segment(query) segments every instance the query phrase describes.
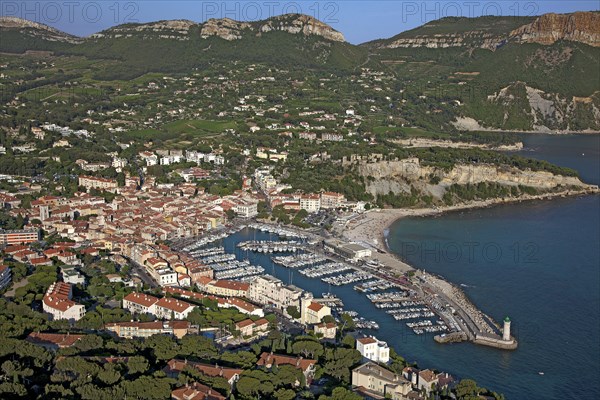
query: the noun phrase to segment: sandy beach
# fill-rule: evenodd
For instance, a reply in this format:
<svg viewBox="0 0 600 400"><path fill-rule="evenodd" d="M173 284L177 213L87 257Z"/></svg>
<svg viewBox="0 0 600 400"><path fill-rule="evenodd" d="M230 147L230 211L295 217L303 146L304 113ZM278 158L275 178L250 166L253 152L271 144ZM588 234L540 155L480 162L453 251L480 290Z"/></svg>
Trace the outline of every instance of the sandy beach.
<svg viewBox="0 0 600 400"><path fill-rule="evenodd" d="M419 216L436 215L453 211L488 207L501 204L506 204L524 201L541 200L548 200L553 198L598 193L598 188L591 186L584 189L536 195L527 195L519 198L495 199L468 202L455 205L431 208L409 209L376 209L354 216L347 221L344 226L338 228L338 234L346 240L363 244L378 250L372 254L374 258L391 267L399 273L403 273L415 269L401 260L389 250L385 239L389 228L394 222L402 218Z"/></svg>

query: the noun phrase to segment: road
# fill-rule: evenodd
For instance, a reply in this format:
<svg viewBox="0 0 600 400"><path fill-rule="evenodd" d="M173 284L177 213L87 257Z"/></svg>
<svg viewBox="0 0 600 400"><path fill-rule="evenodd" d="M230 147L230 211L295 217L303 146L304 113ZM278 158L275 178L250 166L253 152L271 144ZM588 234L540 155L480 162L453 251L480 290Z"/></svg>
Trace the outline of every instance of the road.
<svg viewBox="0 0 600 400"><path fill-rule="evenodd" d="M158 287L158 285L156 281L147 273L144 267L140 264L128 258L127 258L131 265L132 265L132 269L140 278L144 283L145 284L152 288L154 288Z"/></svg>

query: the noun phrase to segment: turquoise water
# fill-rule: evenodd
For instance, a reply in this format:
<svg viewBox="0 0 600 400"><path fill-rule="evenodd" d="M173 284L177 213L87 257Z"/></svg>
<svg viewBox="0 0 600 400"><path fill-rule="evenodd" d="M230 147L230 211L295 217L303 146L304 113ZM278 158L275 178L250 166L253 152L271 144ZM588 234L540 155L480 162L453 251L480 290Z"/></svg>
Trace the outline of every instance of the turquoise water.
<svg viewBox="0 0 600 400"><path fill-rule="evenodd" d="M521 344L516 351L510 352L465 343L450 345L437 345L430 335L416 336L403 324L372 305L365 296L353 290L351 285L330 288L319 280L306 278L296 272L273 264L268 255L238 252L234 246L239 240L268 239L270 235L245 229L224 241L226 249L265 267L266 272L312 292L317 296L330 290L344 301L346 310L357 310L361 315L379 322L380 330L372 333L386 341L408 360L417 362L422 368L435 368L449 372L455 376L473 378L481 385L505 394L507 399L595 399L600 391L599 373L600 345L600 256L598 246L600 242L600 196L583 197L524 203L450 214L435 218L404 219L392 225L389 236L390 248L414 265L439 274L456 283L467 285L464 289L477 306L498 321L508 314L513 321L513 332ZM584 180L594 184L600 182L600 137L584 136L528 136L525 140L526 148L523 154L577 169Z"/></svg>

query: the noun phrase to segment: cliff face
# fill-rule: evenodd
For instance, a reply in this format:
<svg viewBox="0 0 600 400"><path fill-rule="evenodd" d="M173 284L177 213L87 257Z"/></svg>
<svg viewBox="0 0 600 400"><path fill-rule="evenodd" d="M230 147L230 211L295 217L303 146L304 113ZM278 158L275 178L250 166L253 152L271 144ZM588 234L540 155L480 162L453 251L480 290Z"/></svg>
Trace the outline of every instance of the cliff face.
<svg viewBox="0 0 600 400"><path fill-rule="evenodd" d="M307 36L314 35L333 41L344 42L345 40L343 35L326 24L310 16L299 14L289 14L271 18L266 20L254 22L240 22L228 18L218 19L210 19L201 24L186 20L171 20L142 24L127 24L114 27L100 33L92 35L92 38L108 38L141 37L145 39L160 38L183 40L189 40L193 34L193 28L199 29L201 38L206 39L210 37L219 37L228 41L240 40L245 36L258 36L273 31L278 31Z"/></svg>
<svg viewBox="0 0 600 400"><path fill-rule="evenodd" d="M504 111L504 120L492 120L484 113L477 114L471 122L459 117L454 124L460 130L522 130L512 123L516 120L527 121L529 130L548 133L581 131L586 132L597 132L600 128L600 92L595 92L589 97L564 96L557 93L547 93L539 89L529 86L524 82L516 82L492 94L488 95L486 101Z"/></svg>
<svg viewBox="0 0 600 400"><path fill-rule="evenodd" d="M261 34L273 31L280 31L292 34L301 34L305 36L314 35L333 41L344 42L345 40L343 35L326 24L310 16L299 14L288 14L271 18L266 20L253 23L241 22L235 21L227 18L223 19L211 19L202 25L201 32L201 37L206 38L213 36L217 36L229 41L241 39L246 31L250 34L260 36Z"/></svg>
<svg viewBox="0 0 600 400"><path fill-rule="evenodd" d="M418 158L410 158L397 161L385 161L360 165L358 170L362 176L367 177L367 191L373 195L386 195L391 191L396 194L408 191L409 185L424 186L431 186L426 189L432 193L436 193L441 197L444 191L444 187L454 184L477 184L483 182L491 182L509 186L522 185L542 189L550 189L560 186L572 186L584 188L588 186L575 177L562 176L543 171L521 170L513 167L489 165L456 165L449 171L434 167L421 165ZM439 179L439 184L431 185L427 184L433 176Z"/></svg>
<svg viewBox="0 0 600 400"><path fill-rule="evenodd" d="M55 29L46 25L23 19L14 17L0 17L0 30L18 30L23 33L26 33L33 36L42 38L49 41L60 42L77 43L82 42L80 38L68 34Z"/></svg>
<svg viewBox="0 0 600 400"><path fill-rule="evenodd" d="M453 25L446 21L442 20L430 22L415 30L406 32L388 40L380 42L376 47L385 48L446 48L453 47L482 48L490 50L495 50L508 42L523 43L536 43L546 45L550 45L559 40L579 42L598 47L600 46L600 13L588 12L577 12L572 14L545 14L528 23L523 24L523 19L496 18L482 17L478 24L476 20L456 19L450 19Z"/></svg>
<svg viewBox="0 0 600 400"><path fill-rule="evenodd" d="M192 21L186 20L166 20L143 24L129 24L117 26L105 31L92 35L91 38L102 38L106 39L113 38L133 37L154 38L185 40L189 39L188 35L191 28L198 25Z"/></svg>
<svg viewBox="0 0 600 400"><path fill-rule="evenodd" d="M584 12L578 12L571 14L544 14L531 23L523 26L511 32L510 35L515 40L522 43L537 43L545 45L549 45L554 43L559 40L565 40L579 42L596 47L600 47L600 13Z"/></svg>
<svg viewBox="0 0 600 400"><path fill-rule="evenodd" d="M383 47L390 48L415 48L422 47L435 49L439 48L462 47L478 47L490 50L495 50L501 41L497 36L481 31L468 31L470 32L458 33L434 34L434 35L410 38L400 38Z"/></svg>
<svg viewBox="0 0 600 400"><path fill-rule="evenodd" d="M242 37L243 30L251 28L251 24L235 21L228 18L222 19L210 19L203 24L200 33L202 38L207 38L211 36L217 36L229 41L241 39Z"/></svg>
<svg viewBox="0 0 600 400"><path fill-rule="evenodd" d="M275 30L296 34L300 33L306 36L312 35L316 35L332 41L343 42L345 41L343 34L335 30L328 25L314 18L307 15L285 15L268 19L259 29L260 32L267 32Z"/></svg>

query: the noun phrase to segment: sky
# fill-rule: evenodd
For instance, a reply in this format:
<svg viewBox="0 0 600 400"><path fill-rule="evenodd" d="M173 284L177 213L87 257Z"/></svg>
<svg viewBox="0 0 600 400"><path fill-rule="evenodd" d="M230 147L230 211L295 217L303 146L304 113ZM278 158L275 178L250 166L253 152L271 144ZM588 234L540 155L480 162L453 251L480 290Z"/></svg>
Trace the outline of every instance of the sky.
<svg viewBox="0 0 600 400"><path fill-rule="evenodd" d="M140 1L102 0L89 1L65 0L48 1L16 0L1 0L0 5L0 15L20 17L49 25L66 32L79 36L86 36L119 24L134 22L140 23L166 19L187 19L197 22L202 22L210 18L228 18L245 21L259 20L286 13L304 13L317 18L343 33L347 41L356 44L380 38L387 38L421 25L429 21L448 16L476 17L485 15L520 16L538 15L549 12L562 13L581 11L600 10L600 0L544 0L540 1L518 0L477 1L473 0L456 1L444 0L386 0L382 1L356 0L325 1L309 0L244 0L240 1L218 0L214 1L192 0L144 0Z"/></svg>

